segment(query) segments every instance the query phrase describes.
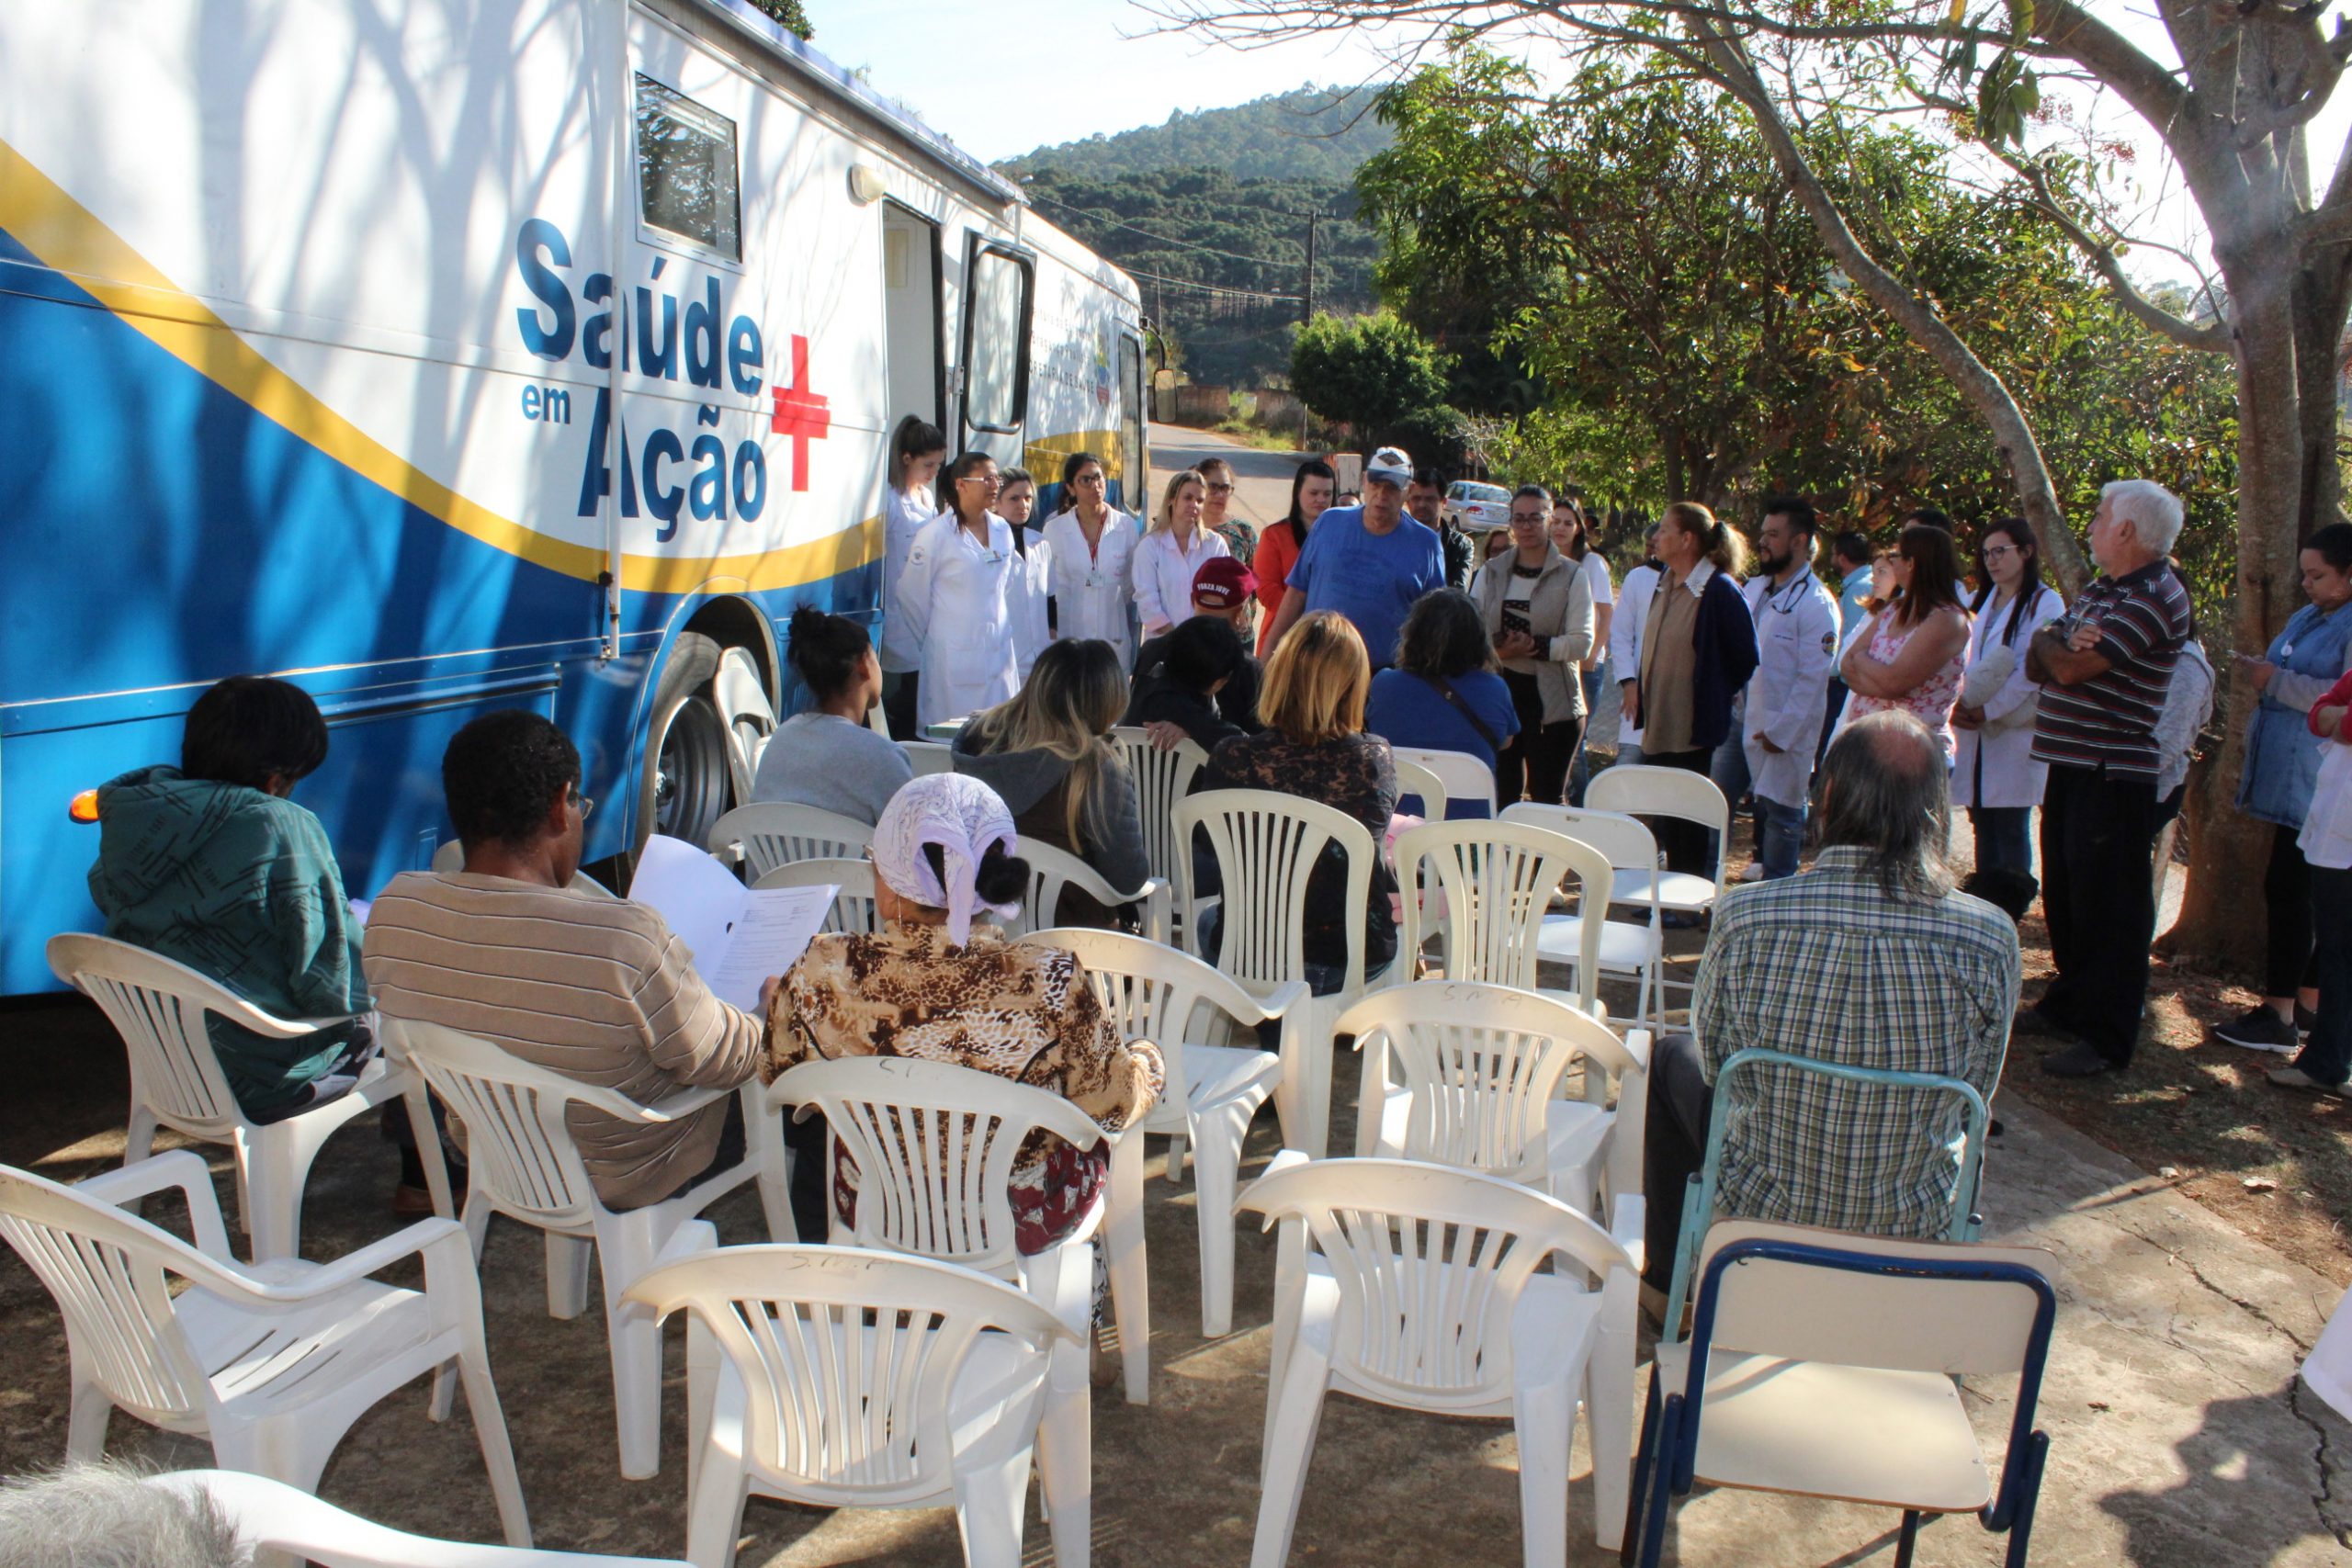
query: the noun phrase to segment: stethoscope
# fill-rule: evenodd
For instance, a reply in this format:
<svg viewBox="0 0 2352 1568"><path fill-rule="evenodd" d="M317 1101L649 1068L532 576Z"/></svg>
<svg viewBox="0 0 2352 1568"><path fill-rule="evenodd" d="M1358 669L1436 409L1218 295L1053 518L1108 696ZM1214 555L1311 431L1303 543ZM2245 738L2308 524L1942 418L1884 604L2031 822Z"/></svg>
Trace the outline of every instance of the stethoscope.
<svg viewBox="0 0 2352 1568"><path fill-rule="evenodd" d="M1763 603L1763 608L1785 615L1793 614L1815 581L1813 570L1808 566L1786 585L1770 591Z"/></svg>

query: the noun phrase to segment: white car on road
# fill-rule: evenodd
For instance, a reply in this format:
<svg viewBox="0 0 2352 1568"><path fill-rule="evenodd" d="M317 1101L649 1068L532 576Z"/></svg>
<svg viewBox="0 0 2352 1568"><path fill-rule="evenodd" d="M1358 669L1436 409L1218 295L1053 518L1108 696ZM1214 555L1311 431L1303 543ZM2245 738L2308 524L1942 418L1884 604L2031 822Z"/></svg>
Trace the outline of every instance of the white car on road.
<svg viewBox="0 0 2352 1568"><path fill-rule="evenodd" d="M1453 482L1447 489L1443 502L1443 517L1459 528L1474 536L1508 525L1511 492L1502 486L1465 480Z"/></svg>

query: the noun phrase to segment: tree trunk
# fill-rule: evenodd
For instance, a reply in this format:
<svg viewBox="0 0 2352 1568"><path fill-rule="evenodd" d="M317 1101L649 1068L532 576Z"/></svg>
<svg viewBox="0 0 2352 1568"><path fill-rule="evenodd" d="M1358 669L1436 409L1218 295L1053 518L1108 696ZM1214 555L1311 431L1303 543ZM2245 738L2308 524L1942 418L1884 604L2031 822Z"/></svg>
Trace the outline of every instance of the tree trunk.
<svg viewBox="0 0 2352 1568"><path fill-rule="evenodd" d="M2252 248L2222 258L2230 295L2239 392L2237 570L2231 637L2236 651L2257 659L2301 599L2296 549L2312 501L2305 455L2298 348L2299 277L2284 248L2265 260ZM2245 761L2244 735L2256 699L2232 665L2216 659L2225 718L2222 739L2199 785L2198 808L2191 816L2192 854L2180 919L2159 945L2169 953L2193 953L2237 968L2260 965L2267 938L2256 868L2267 859L2272 829L2233 809ZM2333 425L2332 354L2326 406ZM2222 640L2209 632L2209 653Z"/></svg>

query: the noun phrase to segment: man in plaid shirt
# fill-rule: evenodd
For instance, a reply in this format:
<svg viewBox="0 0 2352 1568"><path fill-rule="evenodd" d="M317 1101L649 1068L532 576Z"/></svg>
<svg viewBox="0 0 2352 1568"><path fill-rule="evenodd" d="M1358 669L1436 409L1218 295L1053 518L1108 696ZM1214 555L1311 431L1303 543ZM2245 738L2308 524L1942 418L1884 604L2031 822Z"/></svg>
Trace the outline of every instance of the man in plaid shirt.
<svg viewBox="0 0 2352 1568"><path fill-rule="evenodd" d="M1757 1047L1858 1066L1940 1074L1966 1080L1989 1100L1999 1078L2019 988L2021 957L2013 922L1991 905L1953 890L1941 867L1951 818L1946 765L1939 744L1913 716L1890 710L1852 722L1830 748L1821 768L1820 852L1810 871L1732 889L1719 903L1695 985L1691 1033L1664 1038L1652 1059L1645 1157L1648 1238L1645 1283L1662 1291L1669 1280L1686 1182L1703 1162L1716 1073L1736 1052ZM1741 1069L1718 1173L1716 1217L1754 1217L1894 1236L1939 1236L1949 1225L1963 1114L1954 1096L1820 1077L1771 1067Z"/></svg>

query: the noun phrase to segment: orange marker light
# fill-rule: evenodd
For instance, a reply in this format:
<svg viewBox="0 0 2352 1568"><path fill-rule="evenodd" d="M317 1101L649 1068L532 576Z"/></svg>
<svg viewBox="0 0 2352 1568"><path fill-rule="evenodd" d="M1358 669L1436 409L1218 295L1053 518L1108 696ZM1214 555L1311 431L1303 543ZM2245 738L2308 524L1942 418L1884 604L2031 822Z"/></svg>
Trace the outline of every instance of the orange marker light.
<svg viewBox="0 0 2352 1568"><path fill-rule="evenodd" d="M79 792L73 797L69 807L69 817L72 821L83 824L94 824L99 820L98 792L95 787Z"/></svg>

